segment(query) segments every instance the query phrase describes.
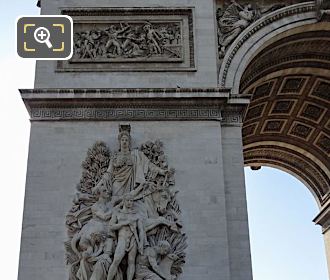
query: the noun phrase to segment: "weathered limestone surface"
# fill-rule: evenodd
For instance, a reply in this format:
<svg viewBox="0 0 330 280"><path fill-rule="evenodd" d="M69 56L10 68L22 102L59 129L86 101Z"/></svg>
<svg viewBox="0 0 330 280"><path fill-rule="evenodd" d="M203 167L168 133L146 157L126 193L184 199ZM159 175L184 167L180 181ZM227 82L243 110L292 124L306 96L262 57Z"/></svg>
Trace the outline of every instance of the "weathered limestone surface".
<svg viewBox="0 0 330 280"><path fill-rule="evenodd" d="M184 87L216 87L218 82L217 71L217 54L216 21L214 14L214 6L215 4L213 0L168 0L164 1L152 0L138 0L133 2L128 0L117 0L109 2L105 0L99 1L78 0L74 1L56 1L46 0L42 2L42 14L60 14L59 7L64 8L95 7L116 8L136 8L140 7L157 8L193 8L194 16L194 29L195 51L196 71L189 72L185 71L171 72L102 72L72 73L67 73L55 72L56 67L56 62L42 61L37 61L36 78L35 88L41 88L45 87L50 88L91 88L95 87L100 88L104 87L111 88L134 88L165 87L169 88Z"/></svg>
<svg viewBox="0 0 330 280"><path fill-rule="evenodd" d="M224 126L222 129L222 157L224 164L224 175L226 199L227 220L227 224L230 265L231 279L239 280L242 279L252 279L250 248L250 244L248 230L248 220L243 166L244 166L243 156L241 152L242 143L241 134L241 127L237 126Z"/></svg>
<svg viewBox="0 0 330 280"><path fill-rule="evenodd" d="M330 232L329 229L326 233L325 231L323 238L324 236L325 247L327 259L327 265L329 269L330 265ZM329 273L330 275L330 272Z"/></svg>

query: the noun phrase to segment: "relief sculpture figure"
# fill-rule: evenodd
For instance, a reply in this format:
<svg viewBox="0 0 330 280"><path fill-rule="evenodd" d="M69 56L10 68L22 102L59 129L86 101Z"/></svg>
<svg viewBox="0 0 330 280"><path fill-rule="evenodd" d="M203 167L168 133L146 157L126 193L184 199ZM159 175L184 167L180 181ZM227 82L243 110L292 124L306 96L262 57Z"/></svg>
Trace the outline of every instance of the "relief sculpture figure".
<svg viewBox="0 0 330 280"><path fill-rule="evenodd" d="M117 270L123 258L127 253L127 260L128 264L126 278L127 276L127 280L133 280L134 275L135 271L135 261L137 253L143 254L144 242L145 238L144 233L143 223L140 216L137 212L133 207L134 203L133 198L129 195L125 195L123 202L123 208L118 211L112 218L109 226L111 231L118 231L118 240L115 252L113 261L110 267L108 275L107 280L113 280L117 272Z"/></svg>
<svg viewBox="0 0 330 280"><path fill-rule="evenodd" d="M162 50L160 46L160 41L162 38L162 36L154 29L150 23L148 23L142 28L144 29L146 33L147 41L149 44L151 53L160 54L162 53Z"/></svg>
<svg viewBox="0 0 330 280"><path fill-rule="evenodd" d="M110 161L109 167L99 184L107 183L112 190L112 197L119 197L130 192L140 185L142 185L147 181L147 176L156 178L157 174L165 175L166 171L158 167L154 164L140 151L136 149L131 150L131 138L128 130L121 130L118 137L120 147L118 152L113 157Z"/></svg>
<svg viewBox="0 0 330 280"><path fill-rule="evenodd" d="M120 22L118 23L111 23L105 26L81 30L74 33L74 51L73 60L88 60L92 61L99 60L106 61L110 59L115 60L119 60L143 58L145 59L182 58L183 52L181 24L175 23L127 22Z"/></svg>
<svg viewBox="0 0 330 280"><path fill-rule="evenodd" d="M72 238L71 243L72 249L77 255L81 257L80 265L77 274L77 278L80 280L88 280L92 274L93 258L97 256L102 252L98 250L102 247L101 242L107 235L108 231L108 223L111 217L113 212L113 208L110 199L110 193L107 186L103 184L99 184L94 190L95 193L99 198L91 208L92 213L92 217L87 224L83 226L81 230ZM113 246L109 244L113 242L112 236L107 239L108 246Z"/></svg>
<svg viewBox="0 0 330 280"><path fill-rule="evenodd" d="M77 187L77 193L73 200L73 205L67 216L66 224L68 231L68 240L65 244L67 262L69 273L69 280L139 280L176 279L183 272L182 268L185 260L186 236L183 230L180 207L176 197L178 192L175 188L174 169L169 167L160 141L153 142L149 141L143 144L138 149L131 149L130 125L120 125L118 134L119 148L117 152L112 153L104 142L97 142L88 151L86 159L82 165L83 171L81 180Z"/></svg>
<svg viewBox="0 0 330 280"><path fill-rule="evenodd" d="M323 19L323 17L328 16L329 18L330 14L330 1L328 0L317 0L315 1L317 16L317 18L319 21Z"/></svg>
<svg viewBox="0 0 330 280"><path fill-rule="evenodd" d="M161 241L155 246L151 247L147 247L144 254L139 254L137 258L136 265L136 276L135 280L173 280L177 277L171 275L170 271L169 266L165 265L167 258L173 260L178 257L174 254L170 254L171 246L167 241Z"/></svg>
<svg viewBox="0 0 330 280"><path fill-rule="evenodd" d="M223 58L228 48L240 34L244 30L250 25L257 20L263 16L278 9L283 8L286 4L275 4L270 6L264 7L259 6L256 4L240 4L235 0L230 0L230 5L217 9L218 35L219 57Z"/></svg>
<svg viewBox="0 0 330 280"><path fill-rule="evenodd" d="M129 29L129 26L128 25L124 26L121 22L120 25L120 27L117 31L114 25L112 25L107 29L105 30L108 36L108 40L105 47L105 51L110 51L108 50L112 47L114 47L113 55L118 55L119 57L122 53L122 48L121 44L119 40L121 34L122 34Z"/></svg>
<svg viewBox="0 0 330 280"><path fill-rule="evenodd" d="M218 23L220 31L221 31L222 37L220 37L221 41L219 42L220 48L220 54L224 54L225 50L244 29L250 25L254 18L254 12L250 4L242 6L243 5L238 4L235 0L231 0L231 5L224 11L223 15L219 18Z"/></svg>
<svg viewBox="0 0 330 280"><path fill-rule="evenodd" d="M103 280L107 278L107 276L110 266L112 263L112 259L114 247L114 243L111 237L105 240L104 244L103 253L97 257L95 259L96 262L94 266L92 274L90 280ZM123 276L121 271L119 267L118 269L116 275L114 279L117 280L123 280Z"/></svg>

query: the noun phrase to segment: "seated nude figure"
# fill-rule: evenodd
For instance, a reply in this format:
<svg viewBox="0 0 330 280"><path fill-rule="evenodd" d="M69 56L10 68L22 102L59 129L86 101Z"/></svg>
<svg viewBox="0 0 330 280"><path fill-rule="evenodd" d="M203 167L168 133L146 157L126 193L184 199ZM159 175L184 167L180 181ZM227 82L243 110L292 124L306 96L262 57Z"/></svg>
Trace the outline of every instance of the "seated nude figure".
<svg viewBox="0 0 330 280"><path fill-rule="evenodd" d="M118 240L113 259L113 261L110 267L108 275L107 280L113 280L117 272L119 266L126 254L127 256L128 263L127 272L127 280L133 280L135 272L135 262L138 250L140 254L143 254L143 249L145 238L146 240L143 223L139 214L133 207L134 205L134 201L132 196L128 194L124 197L123 204L123 208L113 215L110 221L109 227L110 231L118 231L117 238Z"/></svg>
<svg viewBox="0 0 330 280"><path fill-rule="evenodd" d="M165 257L170 254L171 245L166 241L160 241L157 246L151 247L147 247L144 252L144 255L138 255L136 262L136 271L135 280L171 280L175 279L175 276L171 275L169 271L165 271L157 260Z"/></svg>
<svg viewBox="0 0 330 280"><path fill-rule="evenodd" d="M81 250L86 250L90 246L91 240L91 236L94 234L98 234L107 233L109 221L112 215L113 209L113 205L111 202L111 194L108 188L105 184L99 184L93 191L98 198L98 199L91 208L92 216L91 220L73 237L71 242L73 251L78 255L81 255Z"/></svg>

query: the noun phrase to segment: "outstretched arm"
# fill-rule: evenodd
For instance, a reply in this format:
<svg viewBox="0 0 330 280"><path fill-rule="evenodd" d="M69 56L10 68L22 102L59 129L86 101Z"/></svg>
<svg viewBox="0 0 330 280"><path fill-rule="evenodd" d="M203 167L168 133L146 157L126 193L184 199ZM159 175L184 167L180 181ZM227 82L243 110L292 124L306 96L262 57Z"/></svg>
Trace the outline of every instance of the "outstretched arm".
<svg viewBox="0 0 330 280"><path fill-rule="evenodd" d="M110 210L107 212L105 212L101 210L96 210L94 213L94 215L101 219L102 220L104 220L105 221L110 219L112 214L112 210Z"/></svg>
<svg viewBox="0 0 330 280"><path fill-rule="evenodd" d="M231 0L231 4L238 8L238 9L243 10L243 7L238 3L234 0Z"/></svg>
<svg viewBox="0 0 330 280"><path fill-rule="evenodd" d="M145 231L147 232L162 224L170 227L173 223L169 221L165 218L161 216L160 217L153 219L150 218L146 219L145 224Z"/></svg>
<svg viewBox="0 0 330 280"><path fill-rule="evenodd" d="M117 225L118 220L116 216L117 215L112 215L112 217L109 223L109 230L111 231L116 230L118 230L113 228Z"/></svg>
<svg viewBox="0 0 330 280"><path fill-rule="evenodd" d="M140 185L129 193L130 196L135 198L145 187L145 184L140 184Z"/></svg>
<svg viewBox="0 0 330 280"><path fill-rule="evenodd" d="M101 178L94 188L95 189L96 189L103 184L109 184L111 188L112 182L113 166L113 160L111 159L107 170L102 176Z"/></svg>
<svg viewBox="0 0 330 280"><path fill-rule="evenodd" d="M109 228L111 231L115 231L118 230L124 226L130 225L131 221L126 221L118 223L118 219L117 219L116 215L113 215L111 221L110 219Z"/></svg>
<svg viewBox="0 0 330 280"><path fill-rule="evenodd" d="M107 179L111 180L113 172L113 159L111 159L109 163L108 169L107 170L105 174L103 175L107 176Z"/></svg>
<svg viewBox="0 0 330 280"><path fill-rule="evenodd" d="M154 164L149 160L148 165L148 169L149 169L155 178L157 175L158 174L165 176L168 171L169 170L162 169Z"/></svg>

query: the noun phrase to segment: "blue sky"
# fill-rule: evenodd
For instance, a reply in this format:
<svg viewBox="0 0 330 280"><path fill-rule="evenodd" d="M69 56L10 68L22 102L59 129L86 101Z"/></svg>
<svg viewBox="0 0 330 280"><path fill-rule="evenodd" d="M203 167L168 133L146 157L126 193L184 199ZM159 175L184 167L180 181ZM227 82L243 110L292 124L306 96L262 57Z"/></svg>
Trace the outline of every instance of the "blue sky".
<svg viewBox="0 0 330 280"><path fill-rule="evenodd" d="M251 244L254 278L256 280L328 280L324 245L320 227L316 226L312 221L318 213L318 207L314 198L306 186L292 176L282 171L271 168L264 167L259 171L253 171L248 168L245 169Z"/></svg>
<svg viewBox="0 0 330 280"><path fill-rule="evenodd" d="M305 186L290 175L275 169L265 168L259 171L252 171L246 167L247 191L254 280L328 280L324 246L320 228L312 223L313 218L317 215L318 209L313 197ZM36 0L13 0L0 2L0 8L1 12L0 23L2 30L0 45L1 50L0 55L1 62L0 75L2 90L0 96L0 114L2 158L0 165L2 192L2 202L0 206L0 213L3 226L0 232L0 237L3 243L0 257L2 268L2 279L11 280L17 279L18 258L23 208L24 191L29 135L29 118L18 92L17 88L33 88L35 61L19 59L15 53L15 22L17 17L21 15L35 15L39 13L39 9L35 7Z"/></svg>

